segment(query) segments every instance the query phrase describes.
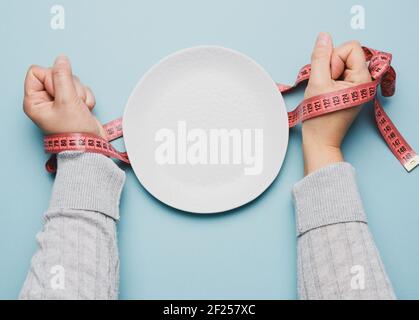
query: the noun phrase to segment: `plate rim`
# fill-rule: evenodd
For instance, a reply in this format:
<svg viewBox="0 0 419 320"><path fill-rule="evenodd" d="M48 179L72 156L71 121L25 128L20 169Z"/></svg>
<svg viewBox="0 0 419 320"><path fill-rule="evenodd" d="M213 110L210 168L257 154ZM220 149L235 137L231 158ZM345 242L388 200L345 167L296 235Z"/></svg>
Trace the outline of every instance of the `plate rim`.
<svg viewBox="0 0 419 320"><path fill-rule="evenodd" d="M136 92L153 72L165 62L177 56L190 52L207 49L213 49L230 52L231 53L239 56L250 62L271 79L273 85L276 89L276 84L271 75L267 72L265 68L248 55L233 49L218 45L198 45L178 50L160 59L147 70L133 88L125 105L122 120L122 127L124 131L128 106L134 97ZM259 192L256 196L249 197L249 199L240 204L232 206L226 209L220 209L216 211L212 210L206 210L194 211L182 208L172 203L166 202L160 199L149 190L149 186L145 185L138 176L133 166L132 169L136 178L141 185L152 197L168 207L184 212L192 214L205 215L217 214L231 212L231 211L242 207L251 203L263 195L272 185L276 180L283 166L289 145L289 130L286 130L286 146L282 156L281 163L265 188ZM279 90L276 90L283 103L284 111L287 113L286 105L283 96ZM128 145L124 140L127 153L129 154ZM288 120L285 125L288 127Z"/></svg>

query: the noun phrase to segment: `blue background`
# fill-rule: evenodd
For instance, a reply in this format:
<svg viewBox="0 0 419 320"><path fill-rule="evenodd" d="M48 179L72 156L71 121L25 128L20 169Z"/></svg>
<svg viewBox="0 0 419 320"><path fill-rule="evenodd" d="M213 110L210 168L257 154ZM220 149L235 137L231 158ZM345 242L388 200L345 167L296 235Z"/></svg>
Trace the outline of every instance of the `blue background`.
<svg viewBox="0 0 419 320"><path fill-rule="evenodd" d="M128 1L79 0L33 1L1 0L0 5L0 108L1 112L0 247L0 298L15 299L25 278L31 257L36 248L35 236L42 226L42 214L47 207L53 178L42 169L47 158L42 149L42 135L22 112L22 92L25 73L30 64L50 65L58 54L65 53L72 59L74 70L84 82L91 86L97 97L96 115L104 122L120 116L131 90L147 69L164 56L182 48L203 44L216 44L239 50L252 57L267 69L275 80L286 83L293 82L299 67L308 62L315 37L319 31L330 31L337 44L355 38L369 46L393 53L395 66L399 76L397 95L385 102L385 108L410 143L419 150L417 75L419 68L419 45L416 40L419 26L417 1L380 1L380 8L375 0L345 1L178 0ZM212 216L201 216L182 213L167 207L145 192L129 168L122 198L119 242L121 261L121 298L155 299L216 298L296 299L296 245L294 215L290 192L293 184L303 176L299 130L292 130L286 161L278 179L266 193L251 204L229 213ZM377 132L370 105L363 110L344 144L345 157L357 168L359 185L368 215L372 231L399 298L419 298L419 168L408 175L391 153ZM366 8L366 29L357 31L350 28L350 7L359 3ZM50 25L50 7L55 4L64 5L66 12L66 30L51 30ZM289 110L301 100L301 92L286 99Z"/></svg>

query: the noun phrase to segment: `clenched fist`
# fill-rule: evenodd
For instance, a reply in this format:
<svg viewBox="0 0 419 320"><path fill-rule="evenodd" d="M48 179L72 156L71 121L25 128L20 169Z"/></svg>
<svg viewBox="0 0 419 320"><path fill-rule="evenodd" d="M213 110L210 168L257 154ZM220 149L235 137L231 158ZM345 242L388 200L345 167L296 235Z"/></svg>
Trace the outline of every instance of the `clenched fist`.
<svg viewBox="0 0 419 320"><path fill-rule="evenodd" d="M84 86L77 77L73 76L71 66L69 60L64 56L59 56L56 60L52 68L46 68L38 66L33 66L28 70L25 81L25 93L23 105L26 114L45 134L68 133L73 133L73 132L94 134L105 138L105 133L101 124L91 113L95 104L95 99L93 94L90 89Z"/></svg>
<svg viewBox="0 0 419 320"><path fill-rule="evenodd" d="M362 47L357 41L352 41L335 48L329 34L325 33L321 33L317 40L312 55L311 68L311 74L305 94L306 99L311 97L352 87L371 81L371 76L368 69ZM305 164L305 173L308 174L331 163L343 161L343 156L340 148L343 140L348 130L359 111L361 107L356 107L331 113L307 120L302 124L303 145L303 149Z"/></svg>

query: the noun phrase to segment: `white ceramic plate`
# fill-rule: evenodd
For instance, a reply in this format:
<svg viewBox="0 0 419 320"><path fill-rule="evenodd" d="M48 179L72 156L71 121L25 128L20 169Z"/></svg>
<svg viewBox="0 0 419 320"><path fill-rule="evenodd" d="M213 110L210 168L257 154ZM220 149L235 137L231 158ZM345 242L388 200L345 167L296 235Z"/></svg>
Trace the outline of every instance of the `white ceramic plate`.
<svg viewBox="0 0 419 320"><path fill-rule="evenodd" d="M236 208L253 200L265 191L278 175L287 149L289 128L286 109L283 99L274 82L265 70L253 60L241 53L225 48L213 46L201 46L180 51L165 58L147 72L134 90L127 103L123 119L124 139L133 170L141 183L153 196L168 205L181 210L197 213L216 213Z"/></svg>

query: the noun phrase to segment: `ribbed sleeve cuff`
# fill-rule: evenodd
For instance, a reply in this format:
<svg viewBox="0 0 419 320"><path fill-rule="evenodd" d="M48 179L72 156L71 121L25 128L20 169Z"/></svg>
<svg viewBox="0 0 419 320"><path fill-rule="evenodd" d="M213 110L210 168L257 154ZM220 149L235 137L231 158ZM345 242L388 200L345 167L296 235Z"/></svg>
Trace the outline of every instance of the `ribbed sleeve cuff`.
<svg viewBox="0 0 419 320"><path fill-rule="evenodd" d="M366 222L363 206L357 186L355 176L355 170L350 164L342 162L330 165L312 173L296 184L293 189L293 196L296 209L296 219L297 233L299 236L313 229L332 224L348 222Z"/></svg>
<svg viewBox="0 0 419 320"><path fill-rule="evenodd" d="M103 155L94 153L68 152L62 152L57 157L57 173L53 188L49 210L64 209L73 209L95 211L100 212L116 220L119 220L119 205L120 197L125 178L125 173L110 159Z"/></svg>

